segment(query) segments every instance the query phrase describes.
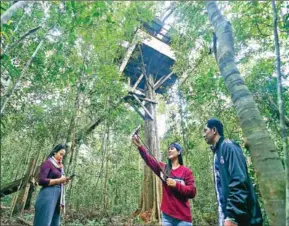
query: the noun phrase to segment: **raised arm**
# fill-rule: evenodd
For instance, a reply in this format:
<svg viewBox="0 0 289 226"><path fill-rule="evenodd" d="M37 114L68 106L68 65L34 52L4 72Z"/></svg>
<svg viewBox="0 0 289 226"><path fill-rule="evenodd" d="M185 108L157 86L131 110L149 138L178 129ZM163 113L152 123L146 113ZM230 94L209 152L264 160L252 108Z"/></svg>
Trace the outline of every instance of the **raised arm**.
<svg viewBox="0 0 289 226"><path fill-rule="evenodd" d="M138 147L139 152L141 156L149 167L150 167L157 176L160 176L161 168L160 168L163 163L159 162L149 155L146 150L144 146L139 146L141 147Z"/></svg>
<svg viewBox="0 0 289 226"><path fill-rule="evenodd" d="M147 151L143 145L141 145L141 144L138 137L136 136L135 135L132 139L133 143L138 147L139 152L141 156L149 167L151 168L156 175L160 177L161 167L162 165L162 168L164 164L160 162L159 162L147 153Z"/></svg>

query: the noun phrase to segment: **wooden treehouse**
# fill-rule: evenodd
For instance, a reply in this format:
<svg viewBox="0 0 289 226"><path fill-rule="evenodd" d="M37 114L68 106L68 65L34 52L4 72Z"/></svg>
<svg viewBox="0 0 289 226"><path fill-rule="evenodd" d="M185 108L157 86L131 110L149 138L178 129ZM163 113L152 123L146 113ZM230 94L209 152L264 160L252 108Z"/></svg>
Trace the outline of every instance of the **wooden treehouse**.
<svg viewBox="0 0 289 226"><path fill-rule="evenodd" d="M155 99L156 94L163 94L167 92L169 88L175 84L177 77L172 71L172 67L175 62L175 58L169 44L171 40L170 35L172 29L166 29L159 19L155 19L153 22L144 24L143 30L138 30L132 42L129 46L121 66L120 70L128 79L130 89L128 94L126 100L145 121L145 126L144 131L146 144L155 157L160 160L160 151L159 139L157 130L156 105L157 103ZM160 212L159 208L161 197L161 185L158 178L154 176L152 172L148 167L144 167L144 179L142 189L141 203L137 212L142 218L142 214L149 214L150 221L160 221Z"/></svg>
<svg viewBox="0 0 289 226"><path fill-rule="evenodd" d="M171 40L170 35L172 29L165 28L161 21L156 19L149 23L145 23L142 30L139 29L136 33L135 37L128 49L121 66L120 65L120 70L128 78L130 89L129 94L126 98L126 101L129 102L144 120L154 120L153 112L150 111L147 106L149 104L156 104L154 97L156 93L163 94L168 91L166 90L175 83L177 76L173 73L171 69L175 61L174 55L169 45ZM143 40L138 43L139 39Z"/></svg>

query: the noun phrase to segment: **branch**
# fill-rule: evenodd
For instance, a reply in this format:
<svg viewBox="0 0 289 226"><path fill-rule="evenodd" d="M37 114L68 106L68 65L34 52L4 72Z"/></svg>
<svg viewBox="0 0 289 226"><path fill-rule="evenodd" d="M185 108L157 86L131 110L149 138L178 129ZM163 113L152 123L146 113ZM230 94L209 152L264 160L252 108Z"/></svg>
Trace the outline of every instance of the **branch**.
<svg viewBox="0 0 289 226"><path fill-rule="evenodd" d="M274 112L270 112L270 113L274 114L272 113L276 114L279 119L280 119L280 115L279 110L277 105L272 99L272 98L267 95L263 95L259 93L257 93L253 96L255 96L259 102L264 102L262 101L266 100L266 106L270 106L268 107ZM284 114L285 124L289 129L289 118L285 115Z"/></svg>
<svg viewBox="0 0 289 226"><path fill-rule="evenodd" d="M254 21L254 23L256 26L258 30L258 31L260 34L261 35L264 37L267 37L271 35L267 35L263 33L262 32L260 28L258 23Z"/></svg>
<svg viewBox="0 0 289 226"><path fill-rule="evenodd" d="M13 43L9 49L10 52L11 50L12 49L23 40L28 36L36 32L37 31L41 28L43 27L39 26L37 27L32 29L27 32L23 35L14 43ZM6 54L7 51L9 46L7 44L7 46L1 55L1 57L5 54Z"/></svg>
<svg viewBox="0 0 289 226"><path fill-rule="evenodd" d="M27 32L22 36L20 37L18 41L17 40L15 44L17 44L23 40L25 38L30 35L34 33L41 28L43 27L39 26L37 27L36 27L32 29Z"/></svg>
<svg viewBox="0 0 289 226"><path fill-rule="evenodd" d="M90 134L93 130L105 120L108 115L109 114L105 113L101 116L91 125L84 131L79 133L75 142L78 143L85 137ZM121 97L121 99L119 100L114 104L109 107L106 112L109 112L110 110L114 110L123 102L125 97Z"/></svg>
<svg viewBox="0 0 289 226"><path fill-rule="evenodd" d="M29 222L19 217L17 217L17 220L20 222L25 225L32 226L32 223Z"/></svg>
<svg viewBox="0 0 289 226"><path fill-rule="evenodd" d="M204 58L205 54L203 54L201 58L199 60L194 66L188 73L188 74L180 84L180 86L178 87L180 87L186 82L190 75L190 73L191 73L196 70L199 65L200 65Z"/></svg>
<svg viewBox="0 0 289 226"><path fill-rule="evenodd" d="M21 73L11 90L9 91L8 92L6 96L7 96L3 103L1 110L0 115L2 115L5 109L6 105L10 99L14 92L20 82L21 79L25 73L35 57L40 48L43 43L43 40L41 40L34 52L30 58L26 63Z"/></svg>
<svg viewBox="0 0 289 226"><path fill-rule="evenodd" d="M271 98L268 99L270 106L271 104L271 107L278 116L280 120L280 114L279 110L277 106ZM289 120L287 116L285 114L284 116L285 124L289 129Z"/></svg>
<svg viewBox="0 0 289 226"><path fill-rule="evenodd" d="M164 23L173 13L175 11L177 7L176 8L176 3L172 5L171 5L168 10L170 10L168 14L162 19L162 23Z"/></svg>
<svg viewBox="0 0 289 226"><path fill-rule="evenodd" d="M29 1L20 1L14 4L6 11L5 11L1 17L1 25L6 24L7 22L13 15L18 9L23 7L29 3Z"/></svg>

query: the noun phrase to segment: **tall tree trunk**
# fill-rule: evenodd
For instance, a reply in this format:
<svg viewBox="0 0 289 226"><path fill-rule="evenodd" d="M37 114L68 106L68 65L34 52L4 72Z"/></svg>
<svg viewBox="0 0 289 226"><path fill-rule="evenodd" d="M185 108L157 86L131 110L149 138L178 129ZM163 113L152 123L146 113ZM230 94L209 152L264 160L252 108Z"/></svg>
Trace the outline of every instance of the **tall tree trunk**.
<svg viewBox="0 0 289 226"><path fill-rule="evenodd" d="M74 158L76 146L75 138L77 121L80 110L80 106L79 102L80 102L81 89L79 88L77 88L77 92L74 105L74 110L73 114L71 118L69 127L66 140L66 143L69 147L69 152L70 156L69 161L67 167L67 173L70 173L72 164Z"/></svg>
<svg viewBox="0 0 289 226"><path fill-rule="evenodd" d="M286 226L289 226L289 154L287 148L288 144L287 143L287 138L285 121L284 106L283 98L282 85L281 61L280 56L279 40L278 31L278 18L277 11L275 3L275 1L273 0L272 2L273 14L274 18L273 25L274 33L275 45L276 61L277 83L278 102L279 108L280 120L280 124L281 134L283 146L283 150L285 158L286 181Z"/></svg>
<svg viewBox="0 0 289 226"><path fill-rule="evenodd" d="M17 79L14 85L6 95L5 95L6 97L3 103L0 104L2 105L0 115L2 115L5 109L6 105L10 99L14 92L20 82L21 79L30 65L43 43L43 40L41 40L34 52L30 58L26 63L20 75Z"/></svg>
<svg viewBox="0 0 289 226"><path fill-rule="evenodd" d="M181 129L182 141L185 151L187 148L187 142L185 138L185 126L184 121L185 123L185 117L184 112L182 107L184 106L184 100L182 92L180 88L178 90L178 107L181 123ZM178 84L179 88L180 87L179 85L179 81Z"/></svg>
<svg viewBox="0 0 289 226"><path fill-rule="evenodd" d="M27 197L26 204L25 202L24 210L30 210L31 206L31 204L33 193L35 190L35 185L31 183L30 182L30 186L29 191Z"/></svg>
<svg viewBox="0 0 289 226"><path fill-rule="evenodd" d="M3 15L1 15L1 27L4 24L8 23L7 22L13 15L18 9L23 7L29 3L29 1L20 1L16 3L11 6L8 10L3 13Z"/></svg>
<svg viewBox="0 0 289 226"><path fill-rule="evenodd" d="M107 125L106 139L105 148L105 170L104 181L103 198L103 209L104 213L107 213L108 209L108 179L109 161L109 143L110 145L109 136L109 125Z"/></svg>
<svg viewBox="0 0 289 226"><path fill-rule="evenodd" d="M83 59L83 64L82 71L79 77L78 77L76 89L76 95L74 105L73 114L72 114L69 127L66 140L66 143L69 147L70 157L67 169L68 174L69 173L72 165L73 159L76 158L75 150L77 145L76 138L76 127L78 122L80 111L80 107L81 91L83 84L83 83L82 79L85 73L86 67L88 63L88 51L87 49Z"/></svg>
<svg viewBox="0 0 289 226"><path fill-rule="evenodd" d="M151 211L151 221L160 221L160 209L159 211L160 203L160 181L150 169L145 165L144 174L144 181L142 191L142 208L141 212ZM160 153L159 150L159 142L157 130L156 116L156 112L155 105L149 102L146 106L149 111L153 117L153 121L147 120L145 122L145 137L146 143L148 147L154 156L159 160ZM153 77L151 75L147 78L150 80L146 82L146 97L150 99L155 99L155 92L152 87L154 83Z"/></svg>
<svg viewBox="0 0 289 226"><path fill-rule="evenodd" d="M234 42L231 24L223 16L217 7L216 2L210 1L206 3L209 18L215 30L217 38L217 62L220 70L230 94L240 120L242 130L244 135L248 141L248 146L257 177L260 187L261 194L263 198L266 211L269 219L270 225L285 225L285 173L280 159L276 151L276 148L267 130L264 122L250 92L241 77L234 60Z"/></svg>
<svg viewBox="0 0 289 226"><path fill-rule="evenodd" d="M116 206L118 206L119 202L119 196L118 185L118 181L116 178L115 190L114 195L115 193L113 205ZM115 166L114 175L118 173L117 168L118 170L118 164L116 163L118 163L116 160Z"/></svg>

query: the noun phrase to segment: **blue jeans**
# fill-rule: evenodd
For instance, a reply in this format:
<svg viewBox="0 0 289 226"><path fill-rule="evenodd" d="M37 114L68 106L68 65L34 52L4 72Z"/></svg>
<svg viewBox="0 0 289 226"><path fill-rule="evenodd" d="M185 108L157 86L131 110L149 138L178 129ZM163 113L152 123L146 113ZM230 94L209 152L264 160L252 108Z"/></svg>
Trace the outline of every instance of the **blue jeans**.
<svg viewBox="0 0 289 226"><path fill-rule="evenodd" d="M162 225L165 226L192 226L192 223L190 222L184 221L171 217L170 216L163 213L162 214Z"/></svg>
<svg viewBox="0 0 289 226"><path fill-rule="evenodd" d="M55 185L53 186L43 187L40 191L36 201L35 208L34 226L59 226L60 224L60 196L61 190L59 185Z"/></svg>

